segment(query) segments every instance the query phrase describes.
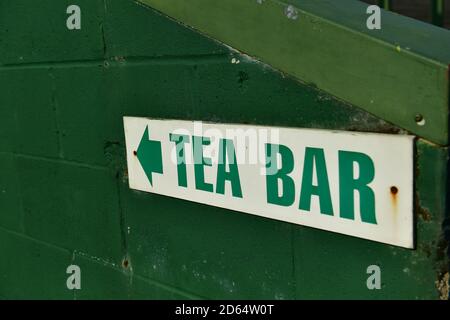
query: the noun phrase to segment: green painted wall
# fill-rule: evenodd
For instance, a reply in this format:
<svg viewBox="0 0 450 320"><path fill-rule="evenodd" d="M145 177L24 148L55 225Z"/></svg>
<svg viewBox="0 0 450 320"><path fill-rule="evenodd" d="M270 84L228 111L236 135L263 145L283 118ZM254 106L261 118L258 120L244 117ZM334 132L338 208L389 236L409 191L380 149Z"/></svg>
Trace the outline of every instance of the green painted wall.
<svg viewBox="0 0 450 320"><path fill-rule="evenodd" d="M0 250L0 298L47 298L56 299L121 298L158 299L232 298L304 299L317 298L440 298L436 283L448 269L441 226L445 213L447 149L421 140L417 142L416 183L417 250L410 250L147 193L128 189L122 116L136 116L366 131L398 133L402 131L356 107L346 104L315 88L298 82L198 34L130 0L40 0L2 0L0 4ZM71 291L66 288L66 267L71 264L80 265L82 273L82 290ZM377 263L382 269L382 290L369 291L366 286L366 267ZM82 30L69 31L66 26L68 4L78 4L82 11ZM240 64L231 64L232 58L240 59Z"/></svg>

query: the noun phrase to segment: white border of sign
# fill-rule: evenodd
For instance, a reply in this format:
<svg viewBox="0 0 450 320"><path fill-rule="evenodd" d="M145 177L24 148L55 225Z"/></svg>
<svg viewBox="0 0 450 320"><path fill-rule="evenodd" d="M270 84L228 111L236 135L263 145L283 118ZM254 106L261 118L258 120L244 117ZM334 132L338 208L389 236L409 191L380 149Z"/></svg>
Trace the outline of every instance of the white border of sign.
<svg viewBox="0 0 450 320"><path fill-rule="evenodd" d="M129 185L133 189L191 201L287 222L408 248L414 248L413 229L413 212L414 136L401 135L292 128L231 124L201 123L193 121L124 117L124 124L126 143ZM274 134L279 144L285 145L293 152L295 167L289 175L295 182L295 200L292 206L284 206L268 203L264 163L238 163L239 175L242 191L242 198L233 196L229 182L225 187L225 193L221 194L196 189L193 164L186 164L187 180L187 187L179 187L178 182L177 164L174 160L175 143L169 139L170 132L209 137L228 137L230 132L239 132L245 135L252 131L261 132L261 129L273 134L258 138L260 146L272 141ZM363 153L372 159L375 167L375 177L369 185L375 195L376 224L363 222L359 213L359 204L358 191L355 191L355 210L354 220L342 218L339 212L339 161L338 152L343 151ZM299 209L299 202L303 164L306 147L323 149L325 157L334 215L321 214L318 196L311 197L311 209L307 212ZM161 142L163 173L153 173L151 184L136 154L147 127L149 132L148 140ZM217 162L204 167L205 180L214 185L217 172ZM204 147L205 157L209 156L214 157L214 148L218 146L218 141L212 141L211 145ZM187 158L192 151L192 140L185 144ZM230 137L237 146L239 137ZM359 174L355 166L355 177ZM251 149L251 145L247 145L247 150ZM397 191L394 195L391 190Z"/></svg>

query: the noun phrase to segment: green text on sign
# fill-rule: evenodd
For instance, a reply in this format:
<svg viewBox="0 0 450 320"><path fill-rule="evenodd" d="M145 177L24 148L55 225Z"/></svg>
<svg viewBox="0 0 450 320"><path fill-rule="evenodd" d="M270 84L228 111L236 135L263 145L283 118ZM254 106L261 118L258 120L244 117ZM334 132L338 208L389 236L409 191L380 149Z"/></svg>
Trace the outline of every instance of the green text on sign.
<svg viewBox="0 0 450 320"><path fill-rule="evenodd" d="M142 118L124 117L129 181L131 188L265 217L409 248L413 248L413 140L412 136L329 131L323 130L283 128L227 124L202 123L193 121L157 120ZM398 191L394 194L390 191L394 188Z"/></svg>

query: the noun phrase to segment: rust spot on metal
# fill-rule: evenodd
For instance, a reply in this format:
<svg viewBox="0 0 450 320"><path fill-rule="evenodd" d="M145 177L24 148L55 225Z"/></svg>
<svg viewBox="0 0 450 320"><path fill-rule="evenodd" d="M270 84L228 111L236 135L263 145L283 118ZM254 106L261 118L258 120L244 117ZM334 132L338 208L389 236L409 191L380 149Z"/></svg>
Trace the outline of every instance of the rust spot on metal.
<svg viewBox="0 0 450 320"><path fill-rule="evenodd" d="M440 299L443 300L449 300L449 272L444 273L446 274L442 274L436 282L437 283L435 283L440 295Z"/></svg>
<svg viewBox="0 0 450 320"><path fill-rule="evenodd" d="M431 218L431 214L429 210L419 206L417 208L419 218L420 217L425 221L431 221L432 217Z"/></svg>
<svg viewBox="0 0 450 320"><path fill-rule="evenodd" d="M415 211L418 217L422 219L424 221L430 221L432 220L432 216L430 211L420 205L419 195L416 191L415 200ZM419 173L419 171L417 167L416 169L416 177L418 177Z"/></svg>
<svg viewBox="0 0 450 320"><path fill-rule="evenodd" d="M397 186L391 186L390 189L390 193L392 205L393 205L394 213L397 213L398 194L399 191Z"/></svg>
<svg viewBox="0 0 450 320"><path fill-rule="evenodd" d="M394 196L396 196L398 192L398 188L395 186L391 186L390 191L391 189L391 194Z"/></svg>

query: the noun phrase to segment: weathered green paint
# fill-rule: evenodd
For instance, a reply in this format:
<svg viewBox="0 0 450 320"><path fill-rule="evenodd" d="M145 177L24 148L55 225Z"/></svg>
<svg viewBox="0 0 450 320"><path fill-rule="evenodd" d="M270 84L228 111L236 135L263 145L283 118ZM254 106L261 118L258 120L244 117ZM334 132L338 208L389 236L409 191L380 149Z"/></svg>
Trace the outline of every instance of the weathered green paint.
<svg viewBox="0 0 450 320"><path fill-rule="evenodd" d="M71 263L71 251L25 236L23 233L16 233L0 227L0 252L8 259L0 259L0 268L1 272L0 281L0 296L9 299L69 299L73 298L73 292L68 290L64 290L66 278L65 270ZM6 212L13 214L11 210ZM4 210L1 215L5 215Z"/></svg>
<svg viewBox="0 0 450 320"><path fill-rule="evenodd" d="M8 35L8 45L0 47L0 251L7 259L0 259L0 298L58 298L67 299L108 298L167 299L230 298L374 298L439 298L435 283L448 269L441 226L446 211L445 202L448 149L418 138L416 155L416 250L410 250L161 196L129 190L127 177L122 116L135 116L342 130L403 133L401 129L356 107L338 100L310 85L303 84L232 51L130 0L80 1L81 9L88 18L93 12L97 23L86 23L79 35L65 32L65 1L3 0L0 4L0 15L9 17L0 26L0 42ZM82 268L82 290L73 292L66 289L66 267L73 262ZM366 287L366 267L372 264L381 265L383 290L369 291ZM41 12L41 16L29 15L20 27L16 27L14 16L20 16L24 7L34 12ZM231 58L240 59L240 64L231 64ZM30 43L19 40L29 34ZM415 86L422 79L410 79ZM76 51L71 45L85 46ZM400 55L409 62L409 55Z"/></svg>
<svg viewBox="0 0 450 320"><path fill-rule="evenodd" d="M382 15L382 29L373 31L366 29L367 4L352 0L305 0L266 0L261 4L253 0L212 1L208 0L138 0L226 44L255 57L307 83L311 83L335 96L362 108L417 135L446 146L448 135L448 66L450 62L450 31L432 26L384 11ZM289 4L299 13L297 19L289 19L284 13ZM425 118L426 124L422 127L415 122L418 113Z"/></svg>

